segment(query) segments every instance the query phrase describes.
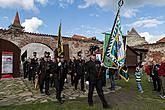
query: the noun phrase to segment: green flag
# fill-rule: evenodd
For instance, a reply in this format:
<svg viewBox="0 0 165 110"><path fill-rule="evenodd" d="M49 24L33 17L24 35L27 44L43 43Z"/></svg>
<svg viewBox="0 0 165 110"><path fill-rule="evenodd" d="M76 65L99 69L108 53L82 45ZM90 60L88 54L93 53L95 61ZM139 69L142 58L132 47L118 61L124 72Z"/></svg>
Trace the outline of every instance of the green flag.
<svg viewBox="0 0 165 110"><path fill-rule="evenodd" d="M116 69L116 68L112 61L106 57L103 56L103 57L104 59L103 60L104 66L108 68L112 68ZM103 55L104 55L105 52L108 45L108 42L110 38L111 37L109 33L105 33L105 35L103 47Z"/></svg>
<svg viewBox="0 0 165 110"><path fill-rule="evenodd" d="M58 42L57 47L58 57L60 57L60 56L64 51L63 47L63 43L61 33L61 24L60 22L58 33Z"/></svg>
<svg viewBox="0 0 165 110"><path fill-rule="evenodd" d="M121 77L126 81L130 80L129 79L128 76L127 69L123 69L123 67L127 67L125 66L126 50L126 45L125 40L126 42L126 36L124 36L122 35L120 19L119 10L118 13L117 13L113 28L112 29L111 34L107 33L105 35L104 45L103 56L103 62L106 67L114 69L118 69L118 72Z"/></svg>

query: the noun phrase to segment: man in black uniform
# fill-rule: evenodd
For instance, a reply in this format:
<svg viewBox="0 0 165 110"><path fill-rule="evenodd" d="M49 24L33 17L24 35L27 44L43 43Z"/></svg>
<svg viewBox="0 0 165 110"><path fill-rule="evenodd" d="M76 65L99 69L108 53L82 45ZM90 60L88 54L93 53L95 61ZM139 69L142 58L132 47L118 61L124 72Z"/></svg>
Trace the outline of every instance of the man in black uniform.
<svg viewBox="0 0 165 110"><path fill-rule="evenodd" d="M56 98L62 105L63 101L61 97L61 93L63 89L64 83L66 76L66 70L64 70L68 68L66 68L67 66L66 62L64 62L63 55L61 55L60 58L57 58L57 72L55 74L55 82L56 94Z"/></svg>
<svg viewBox="0 0 165 110"><path fill-rule="evenodd" d="M42 95L44 93L43 88L45 83L45 93L46 95L50 95L49 91L49 87L50 73L50 68L51 64L49 59L50 59L49 53L47 52L43 53L45 54L44 58L42 58L40 63L39 70L39 79L40 91Z"/></svg>
<svg viewBox="0 0 165 110"><path fill-rule="evenodd" d="M75 74L74 76L75 70L75 62L76 60L74 56L72 60L71 58L68 64L68 68L71 78L71 85L73 86L75 82Z"/></svg>
<svg viewBox="0 0 165 110"><path fill-rule="evenodd" d="M51 72L53 75L54 81L56 92L56 98L62 105L63 102L61 96L62 89L61 86L63 80L61 80L61 76L62 76L60 69L61 64L59 60L59 58L57 58L57 62L55 59L52 60L51 65Z"/></svg>
<svg viewBox="0 0 165 110"><path fill-rule="evenodd" d="M79 79L81 79L81 91L85 91L84 88L84 82L85 68L85 62L86 61L82 60L81 56L78 57L80 58L76 60L75 65L76 70L75 83L75 90L77 90L77 86L78 86Z"/></svg>
<svg viewBox="0 0 165 110"><path fill-rule="evenodd" d="M23 69L24 75L24 79L28 77L28 69L29 63L27 58L25 58L25 61L23 63Z"/></svg>
<svg viewBox="0 0 165 110"><path fill-rule="evenodd" d="M106 70L103 66L100 65L102 65L100 61L96 60L96 56L95 55L91 55L91 60L90 60L86 63L87 69L88 78L87 78L89 81L89 89L88 98L88 102L89 106L93 106L93 98L92 100L93 95L94 87L96 87L97 92L100 99L103 105L103 108L109 108L109 106L104 97L102 86L103 88L103 84L102 77L105 73L105 69ZM101 67L101 72L100 70Z"/></svg>
<svg viewBox="0 0 165 110"><path fill-rule="evenodd" d="M57 74L57 62L55 58L52 58L51 63L50 61L51 65L51 69L50 73L51 71L50 76L50 82L51 86L49 87L55 87L55 74Z"/></svg>
<svg viewBox="0 0 165 110"><path fill-rule="evenodd" d="M35 77L37 73L39 64L38 62L38 58L35 56L37 56L37 52L33 52L33 58L30 59L29 70L29 81L31 81L32 80L34 84Z"/></svg>

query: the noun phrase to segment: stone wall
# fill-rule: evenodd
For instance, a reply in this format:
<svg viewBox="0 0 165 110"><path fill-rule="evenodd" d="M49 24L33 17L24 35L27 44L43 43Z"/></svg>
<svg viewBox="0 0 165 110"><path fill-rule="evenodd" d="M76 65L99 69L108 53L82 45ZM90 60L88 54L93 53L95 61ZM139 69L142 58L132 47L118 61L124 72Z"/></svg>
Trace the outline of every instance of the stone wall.
<svg viewBox="0 0 165 110"><path fill-rule="evenodd" d="M0 29L0 38L10 41L19 47L20 49L24 47L29 44L34 43L40 43L45 45L49 47L53 52L57 44L57 41L58 37L56 36L44 34L30 33L26 32L16 33L14 34L12 31L8 30L4 30ZM77 57L77 52L82 50L82 58L83 56L85 60L86 58L86 57L89 53L89 49L91 45L96 45L100 47L101 50L102 48L102 42L95 40L87 41L79 39L75 39L70 37L63 37L63 41L65 44L69 44L69 56L72 57Z"/></svg>
<svg viewBox="0 0 165 110"><path fill-rule="evenodd" d="M86 59L88 54L89 54L89 50L90 46L95 45L96 45L101 48L99 49L102 49L102 43L98 43L86 42L78 41L80 42L74 41L69 41L67 42L69 45L69 49L70 57L77 57L77 52L82 50L82 58Z"/></svg>
<svg viewBox="0 0 165 110"><path fill-rule="evenodd" d="M145 61L148 61L146 62L154 60L155 61L158 63L162 62L161 61L161 59L164 55L165 57L165 43L155 43L153 44L148 44L135 46L136 48L141 49L148 49L148 52L146 54Z"/></svg>
<svg viewBox="0 0 165 110"><path fill-rule="evenodd" d="M149 50L147 54L146 55L146 61L150 61L153 60L157 62L157 63L161 63L161 59L164 55L165 57L165 43L155 43L157 44L152 44L148 45L148 50Z"/></svg>

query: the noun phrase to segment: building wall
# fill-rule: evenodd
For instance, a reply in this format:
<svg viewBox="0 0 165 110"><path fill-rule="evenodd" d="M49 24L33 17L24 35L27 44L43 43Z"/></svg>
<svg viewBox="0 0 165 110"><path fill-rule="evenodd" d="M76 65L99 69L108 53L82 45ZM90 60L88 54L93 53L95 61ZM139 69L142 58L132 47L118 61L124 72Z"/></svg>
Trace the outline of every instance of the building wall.
<svg viewBox="0 0 165 110"><path fill-rule="evenodd" d="M57 45L57 41L58 37L56 36L44 34L31 33L25 32L13 34L10 30L4 30L0 29L0 38L5 39L12 42L20 48L22 48L31 43L38 43L43 44L50 48L51 48L54 52ZM86 58L86 57L89 53L89 49L91 45L98 45L102 50L102 42L97 41L93 40L89 41L81 40L68 37L63 37L63 40L64 44L68 44L69 46L69 50L68 50L70 58L71 57L77 57L77 52L82 50L82 58L83 56L85 60ZM36 51L38 49L40 49L40 47L36 47Z"/></svg>
<svg viewBox="0 0 165 110"><path fill-rule="evenodd" d="M148 50L149 50L147 54L146 55L146 59L144 60L149 61L153 60L156 61L157 63L161 63L161 59L164 55L165 57L165 43L155 43L157 44L152 44L148 45Z"/></svg>
<svg viewBox="0 0 165 110"><path fill-rule="evenodd" d="M19 69L20 67L20 56L21 50L16 45L9 41L2 39L0 39L0 77L2 75L1 71L2 73L2 52L13 52L13 74L11 74L15 77L16 77L20 76L19 72L20 73Z"/></svg>

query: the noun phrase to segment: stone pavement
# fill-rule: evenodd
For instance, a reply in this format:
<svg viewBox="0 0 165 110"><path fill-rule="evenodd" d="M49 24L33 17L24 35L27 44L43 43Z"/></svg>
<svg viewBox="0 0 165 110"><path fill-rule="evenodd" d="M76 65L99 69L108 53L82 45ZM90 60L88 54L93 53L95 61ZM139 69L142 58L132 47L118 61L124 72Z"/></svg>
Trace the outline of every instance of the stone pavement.
<svg viewBox="0 0 165 110"><path fill-rule="evenodd" d="M35 89L33 84L26 79L18 78L14 78L16 79L4 79L0 80L0 106L17 105L33 103L42 103L50 101L57 101L55 97L55 88L50 88L50 94L52 95L48 96L44 95L44 96L40 94L39 90L37 90ZM79 90L74 90L74 87L69 83L65 83L64 90L62 93L62 96L64 100L73 100L80 97L87 97L88 91L84 92L83 92ZM104 88L104 93L107 94L111 91L108 89L109 85L108 86ZM94 91L94 96L98 94L96 93L98 92ZM85 85L87 91L88 88L88 85ZM117 89L120 89L122 87L117 87Z"/></svg>

